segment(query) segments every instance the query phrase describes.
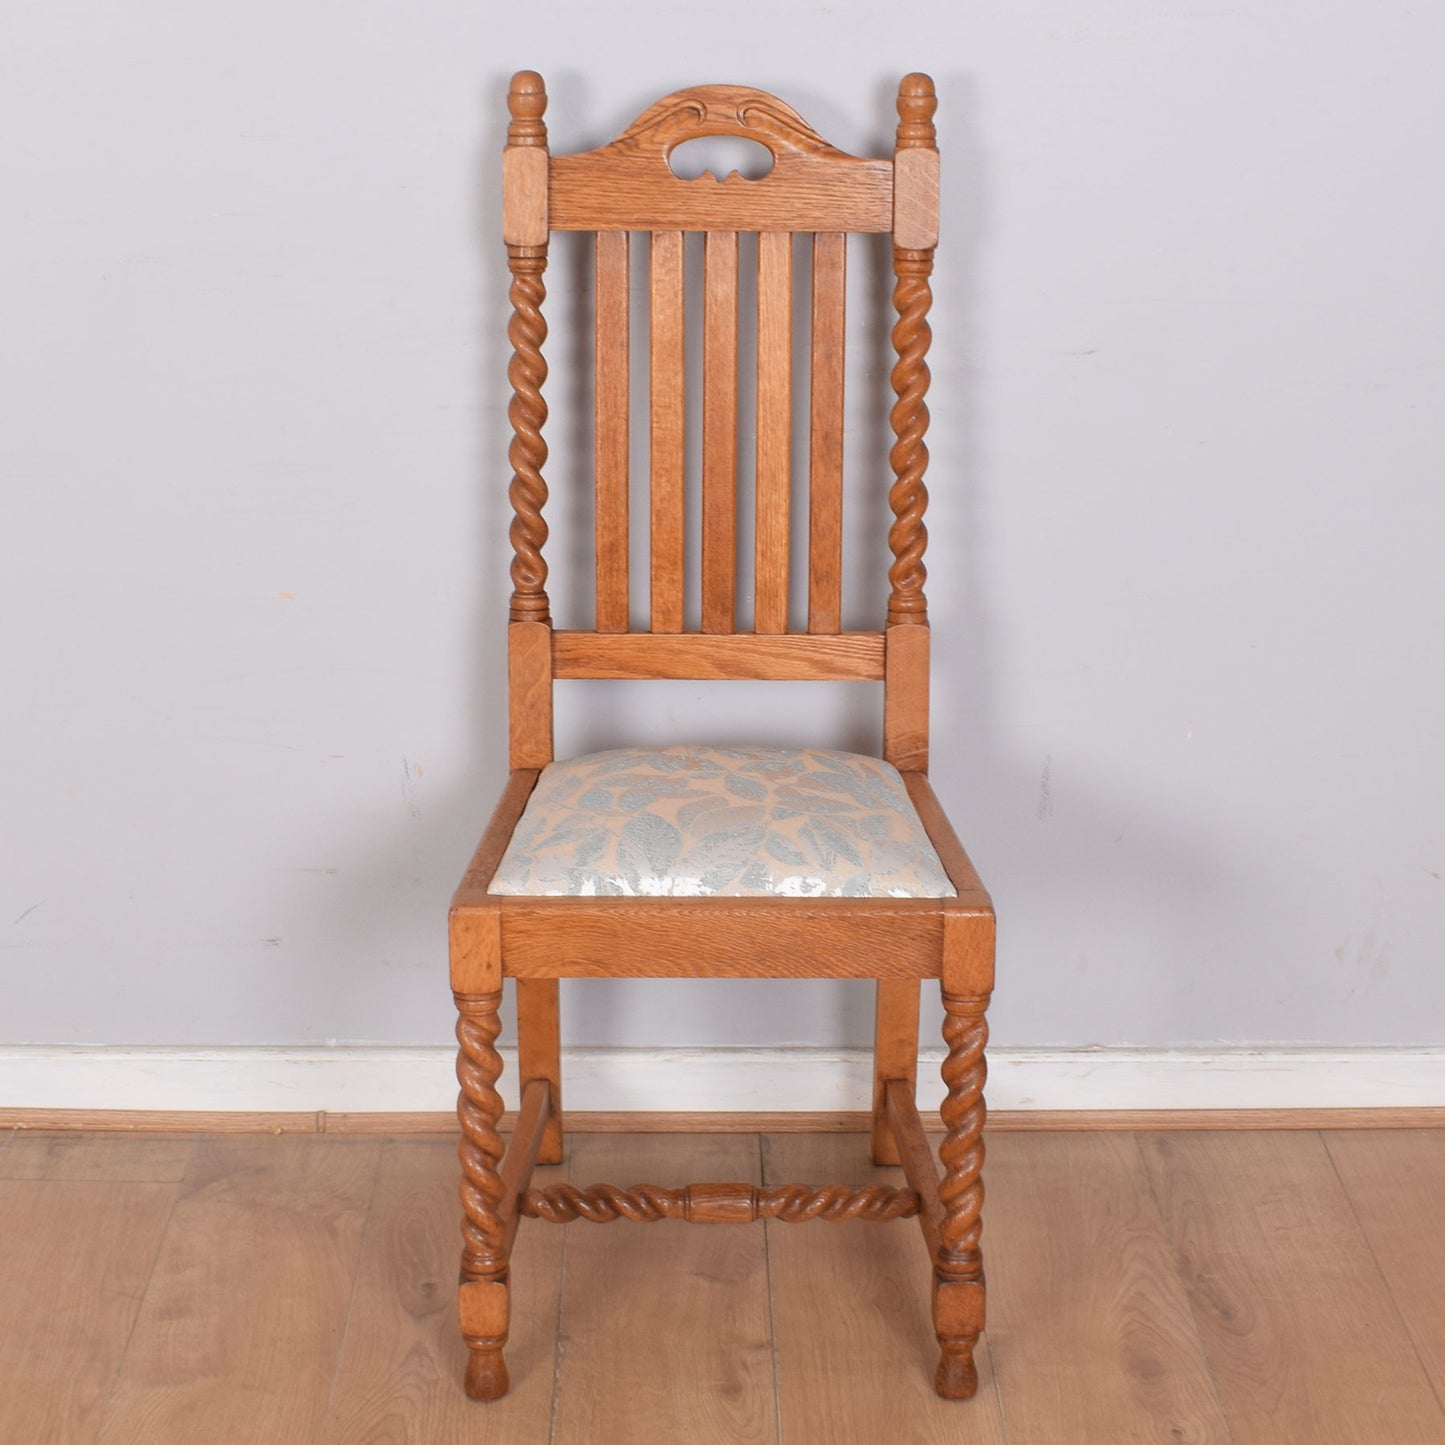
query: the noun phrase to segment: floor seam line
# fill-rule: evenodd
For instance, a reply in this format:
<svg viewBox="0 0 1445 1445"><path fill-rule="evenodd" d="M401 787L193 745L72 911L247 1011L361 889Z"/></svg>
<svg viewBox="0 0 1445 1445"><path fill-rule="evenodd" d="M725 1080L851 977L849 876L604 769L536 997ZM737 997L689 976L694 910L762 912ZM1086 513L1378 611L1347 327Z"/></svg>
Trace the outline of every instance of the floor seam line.
<svg viewBox="0 0 1445 1445"><path fill-rule="evenodd" d="M1340 1171L1338 1163L1324 1131L1316 1131L1347 1204L1390 1302L1391 1306L1410 1345L1417 1362L1444 1418L1445 1406L1430 1370L1421 1354L1419 1342L1397 1299L1390 1279L1380 1263L1373 1241L1359 1216L1354 1200Z"/></svg>

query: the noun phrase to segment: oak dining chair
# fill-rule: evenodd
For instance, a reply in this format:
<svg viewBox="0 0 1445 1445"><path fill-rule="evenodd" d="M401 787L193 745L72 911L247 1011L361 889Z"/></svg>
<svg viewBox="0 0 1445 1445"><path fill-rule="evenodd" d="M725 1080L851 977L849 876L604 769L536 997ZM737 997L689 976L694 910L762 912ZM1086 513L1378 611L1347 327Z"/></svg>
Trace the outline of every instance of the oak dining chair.
<svg viewBox="0 0 1445 1445"><path fill-rule="evenodd" d="M451 904L450 977L458 1013L463 1242L459 1304L470 1396L489 1401L506 1393L511 1249L520 1221L918 1220L931 1263L938 1394L960 1400L976 1391L973 1349L985 1322L980 1230L985 1018L993 981L993 907L928 781L929 630L924 588L928 317L939 202L934 85L921 73L902 79L892 157L864 160L832 147L784 102L761 90L723 84L679 90L654 104L610 143L578 155L549 153L542 77L524 70L511 81L502 220L510 273L511 602L508 638L510 779ZM906 1188L704 1183L532 1187L533 1166L562 1160L558 979L563 978L845 978L877 981L871 1158L903 1169ZM634 747L560 761L553 758L554 679L847 680L882 683L881 757L814 748ZM554 627L547 589L544 276L552 231L594 234L595 617L580 631ZM843 396L847 236L858 232L891 237L894 304L887 598L871 631L842 628ZM944 1018L941 1178L915 1100L921 979L940 980ZM714 135L756 140L771 154L766 175L679 178L669 158L684 141ZM645 428L648 618L637 627L629 608L632 428ZM501 1133L499 1014L504 978L515 979L521 1104L506 1148ZM686 517L688 331L701 322L700 516ZM790 534L806 527L806 625L790 626ZM685 535L700 537L700 629L685 626ZM700 308L688 310L688 233L701 233ZM739 335L750 328L756 367L756 388L739 386ZM793 436L795 374L807 376L807 436ZM751 608L739 608L739 546L753 557ZM794 325L795 238L811 297ZM795 456L805 455L807 507L790 509ZM646 307L646 357L632 357L630 315ZM739 523L740 470L752 495L751 538ZM647 407L629 407L633 368L646 371ZM633 288L631 252L643 249L646 285ZM756 437L750 467L740 467L739 436ZM739 424L740 395L757 398Z"/></svg>

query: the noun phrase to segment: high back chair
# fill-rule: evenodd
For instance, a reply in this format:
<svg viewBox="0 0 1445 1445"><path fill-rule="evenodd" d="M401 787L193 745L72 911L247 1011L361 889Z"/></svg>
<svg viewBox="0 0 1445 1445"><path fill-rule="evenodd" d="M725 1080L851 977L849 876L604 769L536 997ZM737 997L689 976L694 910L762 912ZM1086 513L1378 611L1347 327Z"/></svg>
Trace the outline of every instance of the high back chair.
<svg viewBox="0 0 1445 1445"><path fill-rule="evenodd" d="M896 149L891 159L861 159L836 150L772 94L733 85L683 89L654 104L610 144L580 155L548 154L543 80L524 70L513 78L504 172L504 235L510 264L512 584L509 648L510 779L450 908L450 970L458 1018L463 1225L460 1306L470 1396L495 1400L508 1390L509 1255L521 1216L560 1221L889 1219L917 1215L932 1263L938 1394L965 1399L977 1388L972 1353L985 1319L980 1234L985 1018L993 977L993 909L927 780L929 642L923 571L930 282L938 220L933 82L913 73L899 87ZM735 1184L528 1187L535 1163L560 1162L563 1147L557 979L577 977L873 978L877 983L871 1157L903 1169L908 1188ZM686 747L624 750L553 761L553 679L869 680L883 683L882 759L818 750ZM552 230L595 232L596 615L591 630L555 630L546 589L543 279ZM895 284L889 593L881 629L846 633L840 626L845 235L890 233ZM807 453L807 630L788 629L790 511L794 353L793 234L811 233L810 418ZM684 630L685 232L702 232L701 631ZM756 320L756 339L755 506L753 621L737 626L738 328ZM649 627L635 630L629 612L629 373L635 363L648 373ZM940 979L945 1015L940 1179L915 1102L920 979ZM718 134L758 140L774 160L766 176L678 179L668 157L684 140ZM500 1136L498 1013L504 977L516 979L521 1103L508 1149ZM629 357L629 248L646 246L649 356ZM739 316L739 234L756 233L756 318Z"/></svg>

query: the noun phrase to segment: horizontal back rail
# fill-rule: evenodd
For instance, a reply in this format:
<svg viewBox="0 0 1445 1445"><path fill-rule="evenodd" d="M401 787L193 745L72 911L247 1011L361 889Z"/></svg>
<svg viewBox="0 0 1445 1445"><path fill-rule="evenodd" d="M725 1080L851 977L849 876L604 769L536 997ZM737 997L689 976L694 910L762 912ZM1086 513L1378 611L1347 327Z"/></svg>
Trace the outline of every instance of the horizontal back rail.
<svg viewBox="0 0 1445 1445"><path fill-rule="evenodd" d="M579 157L561 156L552 159L550 228L565 231L657 231L684 230L753 232L788 231L879 233L891 231L893 219L892 166L887 162L862 162L867 189L861 192L855 177L812 179L805 187L793 180L773 194L741 189L765 185L767 179L716 181L710 174L686 181L673 179L677 188L709 188L657 195L652 182L612 177L613 190L596 192L593 169L577 164Z"/></svg>
<svg viewBox="0 0 1445 1445"><path fill-rule="evenodd" d="M853 681L883 681L885 645L881 631L815 635L601 633L580 631L552 632L552 674L559 679L790 680Z"/></svg>

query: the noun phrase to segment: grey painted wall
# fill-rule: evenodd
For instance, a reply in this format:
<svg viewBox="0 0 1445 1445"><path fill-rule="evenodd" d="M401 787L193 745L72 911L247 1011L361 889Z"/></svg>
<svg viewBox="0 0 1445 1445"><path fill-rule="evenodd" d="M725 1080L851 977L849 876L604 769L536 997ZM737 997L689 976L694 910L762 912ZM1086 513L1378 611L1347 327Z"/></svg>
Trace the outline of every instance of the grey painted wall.
<svg viewBox="0 0 1445 1445"><path fill-rule="evenodd" d="M443 905L503 777L505 283L496 204L506 76L522 64L545 71L557 149L598 144L668 88L728 79L774 88L844 148L886 152L896 77L921 66L938 78L946 196L935 315L932 539L937 784L994 889L1004 924L995 1038L1005 1043L1430 1042L1445 1040L1445 846L1441 389L1445 365L1442 11L1419 5L950 4L635 3L200 6L141 0L9 9L0 92L0 241L5 775L0 1040L118 1042L442 1041L448 1034ZM574 986L570 1036L589 1043L850 1042L867 1036L868 996L840 985ZM872 690L740 688L718 700L679 683L651 688L635 737L875 742ZM626 738L622 689L567 685L559 742L574 751ZM557 418L553 564L567 574L588 514L565 480L579 428ZM882 411L863 405L850 426L855 482L877 505ZM556 364L575 352L578 259L558 248ZM866 249L852 268L857 318L884 294ZM862 327L854 397L876 378L878 329ZM854 534L851 579L879 581ZM850 621L870 626L879 613L855 596Z"/></svg>

